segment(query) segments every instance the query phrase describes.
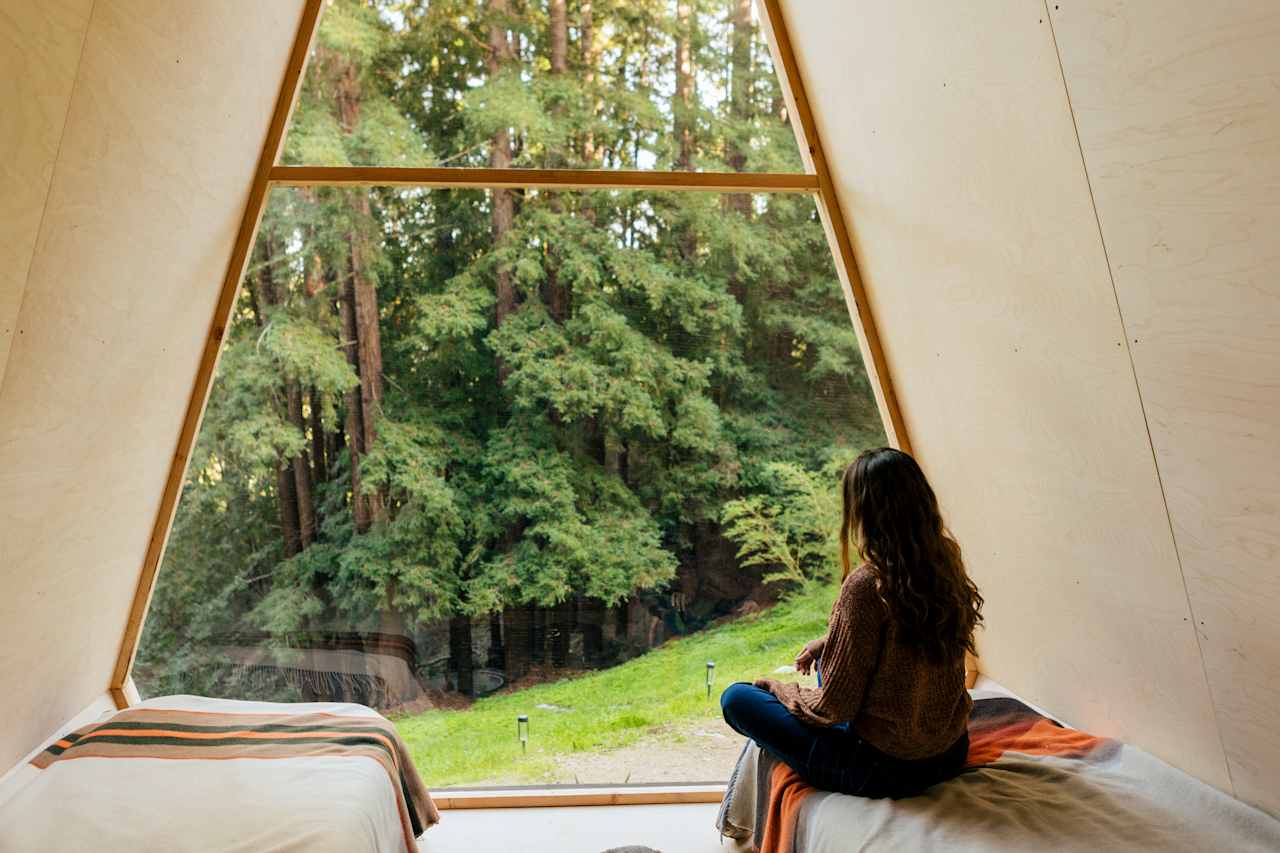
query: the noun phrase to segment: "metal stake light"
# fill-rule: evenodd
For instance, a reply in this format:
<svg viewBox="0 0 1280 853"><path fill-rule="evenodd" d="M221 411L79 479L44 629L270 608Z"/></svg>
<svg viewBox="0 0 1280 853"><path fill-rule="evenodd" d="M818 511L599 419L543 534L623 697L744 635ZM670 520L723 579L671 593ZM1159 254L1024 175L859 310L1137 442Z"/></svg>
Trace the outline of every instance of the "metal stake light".
<svg viewBox="0 0 1280 853"><path fill-rule="evenodd" d="M707 698L710 699L712 686L714 679L715 663L712 661L708 661L706 665L706 682Z"/></svg>
<svg viewBox="0 0 1280 853"><path fill-rule="evenodd" d="M517 728L518 738L522 746L522 753L527 753L527 746L529 735L529 719L527 715L522 714L517 716Z"/></svg>

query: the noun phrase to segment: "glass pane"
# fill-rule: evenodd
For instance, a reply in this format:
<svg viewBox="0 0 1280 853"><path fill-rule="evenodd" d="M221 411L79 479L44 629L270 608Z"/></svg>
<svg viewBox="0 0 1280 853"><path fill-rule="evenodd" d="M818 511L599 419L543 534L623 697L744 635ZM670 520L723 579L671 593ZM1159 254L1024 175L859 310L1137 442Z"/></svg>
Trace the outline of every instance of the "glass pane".
<svg viewBox="0 0 1280 853"><path fill-rule="evenodd" d="M144 695L180 693L281 701L348 700L376 706L398 721L430 786L723 780L741 743L720 721L717 698L724 685L778 672L805 641L820 634L834 593L838 470L860 449L884 441L812 198L671 193L278 189L272 195L244 280L161 570L134 677ZM527 753L516 736L519 714L530 717Z"/></svg>
<svg viewBox="0 0 1280 853"><path fill-rule="evenodd" d="M479 0L334 0L326 5L281 162L314 165L502 167L724 171L804 171L782 94L751 0Z"/></svg>

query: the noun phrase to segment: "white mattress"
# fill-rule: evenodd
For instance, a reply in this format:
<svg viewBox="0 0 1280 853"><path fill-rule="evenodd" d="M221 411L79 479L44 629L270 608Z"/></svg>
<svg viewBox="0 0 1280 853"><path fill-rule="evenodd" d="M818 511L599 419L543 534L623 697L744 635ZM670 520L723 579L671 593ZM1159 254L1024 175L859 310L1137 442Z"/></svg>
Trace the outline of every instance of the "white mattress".
<svg viewBox="0 0 1280 853"><path fill-rule="evenodd" d="M143 758L86 758L56 763L30 777L32 781L0 805L0 850L4 853L42 853L46 851L93 851L97 853L195 853L405 853L406 843L390 776L375 760L358 757L317 756L283 759L178 760ZM230 702L192 697L166 697L142 703L142 707L242 713L326 713L377 716L364 706L327 703L293 704Z"/></svg>

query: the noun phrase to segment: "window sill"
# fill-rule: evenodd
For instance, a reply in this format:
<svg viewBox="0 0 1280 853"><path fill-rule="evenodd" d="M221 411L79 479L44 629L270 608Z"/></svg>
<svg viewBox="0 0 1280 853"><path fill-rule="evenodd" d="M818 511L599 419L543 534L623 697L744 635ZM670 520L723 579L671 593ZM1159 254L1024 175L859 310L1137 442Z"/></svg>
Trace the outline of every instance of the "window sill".
<svg viewBox="0 0 1280 853"><path fill-rule="evenodd" d="M584 786L570 785L544 787L478 788L457 788L432 791L431 796L440 810L475 809L674 804L697 803L719 803L723 798L727 786L723 783L696 783L685 785L656 784L648 785Z"/></svg>

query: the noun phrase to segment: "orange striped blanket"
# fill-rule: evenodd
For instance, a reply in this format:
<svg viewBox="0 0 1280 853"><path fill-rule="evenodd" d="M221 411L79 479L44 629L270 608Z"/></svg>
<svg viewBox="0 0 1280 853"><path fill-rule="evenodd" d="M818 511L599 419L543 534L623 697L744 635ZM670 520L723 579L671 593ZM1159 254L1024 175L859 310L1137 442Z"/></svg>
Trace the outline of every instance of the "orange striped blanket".
<svg viewBox="0 0 1280 853"><path fill-rule="evenodd" d="M284 759L319 756L362 757L373 759L386 771L394 788L407 850L416 850L416 837L441 817L413 764L406 747L393 725L379 716L351 716L327 713L287 714L227 713L142 707L121 711L106 721L85 726L56 741L30 762L38 769L81 758L139 758L215 760L234 759Z"/></svg>
<svg viewBox="0 0 1280 853"><path fill-rule="evenodd" d="M1120 747L1119 742L1065 727L1041 715L1016 699L999 697L981 699L975 702L968 726L970 742L966 771L994 764L1007 753L1092 760L1103 760ZM767 764L767 799L761 796L763 815L757 815L753 846L762 853L793 853L801 810L807 799L816 789L804 782L792 768L766 754L762 760Z"/></svg>
<svg viewBox="0 0 1280 853"><path fill-rule="evenodd" d="M969 723L970 748L966 769L959 777L904 800L873 800L815 790L766 752L748 743L732 776L717 823L723 834L751 842L756 849L794 853L843 853L850 850L934 850L961 853L1052 850L1058 853L1097 853L1102 850L1196 853L1207 850L1271 853L1280 849L1280 820L1218 791L1131 745L1063 727L1013 698L975 690L975 704Z"/></svg>

